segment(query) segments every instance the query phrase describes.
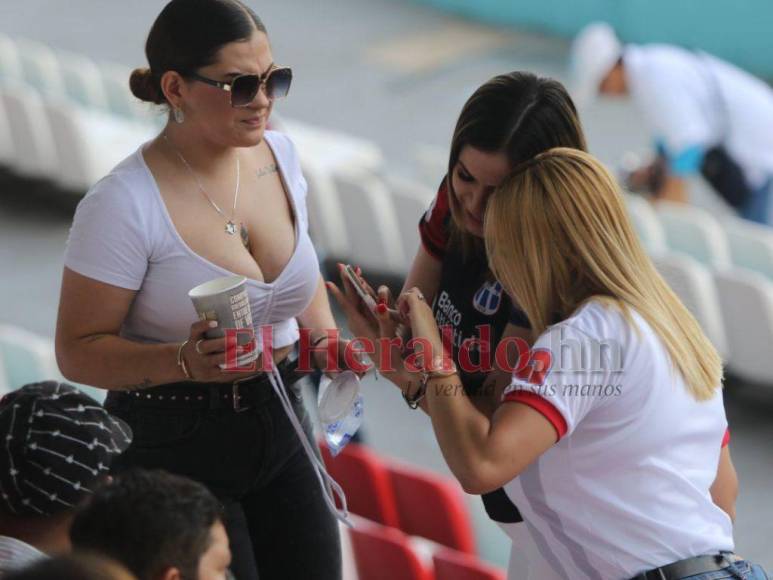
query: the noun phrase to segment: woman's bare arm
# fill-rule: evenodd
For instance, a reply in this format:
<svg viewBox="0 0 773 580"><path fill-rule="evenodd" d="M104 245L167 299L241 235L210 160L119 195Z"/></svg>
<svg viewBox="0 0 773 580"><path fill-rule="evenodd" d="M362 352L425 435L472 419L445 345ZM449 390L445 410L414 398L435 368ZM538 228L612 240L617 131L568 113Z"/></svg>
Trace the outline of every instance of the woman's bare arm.
<svg viewBox="0 0 773 580"><path fill-rule="evenodd" d="M56 333L56 358L62 374L69 380L110 390L130 390L146 388L162 384L187 380L177 363L178 344L145 344L119 337L121 327L135 296L136 292L100 282L64 268ZM195 339L202 338L208 327L209 321L198 321L191 326L190 342L186 345L183 355L195 380L229 381L255 373L221 372L217 365L225 362L225 338L202 341L202 354L193 352Z"/></svg>
<svg viewBox="0 0 773 580"><path fill-rule="evenodd" d="M150 345L135 342L119 337L119 331L137 292L96 281L65 268L63 276L56 333L56 356L61 372L66 378L75 382L111 389L138 389L186 379L176 362L177 344Z"/></svg>
<svg viewBox="0 0 773 580"><path fill-rule="evenodd" d="M729 447L725 446L721 451L717 475L715 480L710 489L712 499L716 505L722 509L730 516L731 520L735 520L735 504L738 496L739 484L737 475L731 459Z"/></svg>

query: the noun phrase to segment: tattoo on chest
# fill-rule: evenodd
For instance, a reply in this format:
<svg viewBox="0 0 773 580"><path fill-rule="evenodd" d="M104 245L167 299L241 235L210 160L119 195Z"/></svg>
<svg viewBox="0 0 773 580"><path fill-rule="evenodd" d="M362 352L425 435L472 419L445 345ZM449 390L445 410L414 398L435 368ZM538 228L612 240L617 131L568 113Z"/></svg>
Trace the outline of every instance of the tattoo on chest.
<svg viewBox="0 0 773 580"><path fill-rule="evenodd" d="M268 165L257 170L257 177L260 178L270 174L277 173L278 169L276 163L272 163Z"/></svg>

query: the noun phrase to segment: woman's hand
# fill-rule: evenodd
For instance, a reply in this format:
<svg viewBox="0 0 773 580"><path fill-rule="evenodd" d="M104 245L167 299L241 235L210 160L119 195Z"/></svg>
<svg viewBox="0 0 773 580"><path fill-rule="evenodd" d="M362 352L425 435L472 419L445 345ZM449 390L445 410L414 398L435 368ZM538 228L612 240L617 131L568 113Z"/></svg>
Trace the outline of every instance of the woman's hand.
<svg viewBox="0 0 773 580"><path fill-rule="evenodd" d="M347 370L351 370L361 377L369 370L368 364L362 360L362 356L355 351L347 358L346 353L347 347L352 341L339 337L335 340L326 337L314 346L312 353L315 366L323 372L326 376L332 377L338 373Z"/></svg>
<svg viewBox="0 0 773 580"><path fill-rule="evenodd" d="M375 341L379 336L378 321L361 299L345 274L343 264L338 264L339 274L343 291L332 282L326 282L327 289L334 297L341 308L347 320L347 325L352 334L358 338L367 338ZM377 300L376 295L368 283L360 276L360 269L356 267L356 272L368 292Z"/></svg>
<svg viewBox="0 0 773 580"><path fill-rule="evenodd" d="M355 337L370 340L375 348L375 352L368 355L375 365L380 374L403 389L417 378L405 369L401 348L395 344L382 349L382 345L399 335L402 319L393 306L390 291L386 286L380 287L378 293L373 292L372 288L362 277L359 267L356 272L364 286L378 304L377 309L381 314L374 315L363 302L350 282L343 272L343 265L338 264L343 292L333 282L327 282L327 286L342 309L347 319L347 325Z"/></svg>
<svg viewBox="0 0 773 580"><path fill-rule="evenodd" d="M442 339L432 309L419 289L415 287L401 294L398 303L398 310L408 319L412 331L413 339L422 339L429 342L432 358L444 355Z"/></svg>
<svg viewBox="0 0 773 580"><path fill-rule="evenodd" d="M207 339L204 334L213 328L210 324L213 321L203 320L195 322L191 326L188 341L182 349L181 355L186 365L191 380L198 382L229 382L257 374L258 370L243 371L239 372L221 369L220 365L235 361L236 356L227 357L226 337ZM255 338L250 347L255 348ZM243 349L248 349L249 345L244 345ZM260 360L256 368L260 368Z"/></svg>

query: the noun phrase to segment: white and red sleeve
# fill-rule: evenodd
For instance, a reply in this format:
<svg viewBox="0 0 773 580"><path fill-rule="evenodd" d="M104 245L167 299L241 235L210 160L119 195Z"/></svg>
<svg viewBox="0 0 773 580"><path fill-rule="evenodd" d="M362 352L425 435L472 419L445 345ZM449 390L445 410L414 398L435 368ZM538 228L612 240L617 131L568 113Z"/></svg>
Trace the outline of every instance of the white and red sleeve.
<svg viewBox="0 0 773 580"><path fill-rule="evenodd" d="M553 426L559 439L571 433L601 398L589 394L584 387L604 381L603 377L596 373L592 373L571 361L563 361L559 360L561 342L580 338L579 334L570 325L557 325L552 327L537 340L529 355L528 362L520 365L513 374L512 382L503 392L501 403L514 402L526 405L541 413Z"/></svg>

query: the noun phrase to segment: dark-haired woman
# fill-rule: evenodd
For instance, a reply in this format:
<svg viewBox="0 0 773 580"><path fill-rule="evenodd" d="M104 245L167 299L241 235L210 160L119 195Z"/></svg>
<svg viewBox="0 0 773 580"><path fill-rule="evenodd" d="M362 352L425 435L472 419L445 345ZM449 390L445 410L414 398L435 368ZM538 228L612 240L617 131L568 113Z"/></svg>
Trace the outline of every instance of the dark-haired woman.
<svg viewBox="0 0 773 580"><path fill-rule="evenodd" d="M509 337L521 338L530 344L535 340L525 314L511 299L491 273L483 241L483 216L490 196L516 166L554 147L566 147L585 151L586 142L575 107L565 88L557 81L524 72L510 72L493 78L479 87L464 105L456 125L451 145L448 174L442 181L436 197L419 223L421 242L403 290L418 288L432 308L437 324L453 329L452 355L466 392L480 413L490 419L498 406L503 391L511 381L510 374L498 369L494 357L500 342ZM481 495L486 511L514 540L514 546L529 558L529 571L519 562L511 561L511 569L519 568L520 577L548 580L555 574L541 556L517 508L501 488ZM343 279L346 298L329 282L328 287L342 305L354 335L378 338L380 329L354 305L358 303L352 287ZM399 387L408 402L418 390L419 376L403 369L400 360L393 358L391 372L373 355L379 370ZM722 497L734 495L735 486L728 485L729 493L715 498L730 510L731 501ZM515 346L509 346L510 365L515 363L519 354ZM388 289L382 287L378 292L382 300L391 301ZM425 400L418 407L427 412Z"/></svg>
<svg viewBox="0 0 773 580"><path fill-rule="evenodd" d="M109 389L106 405L133 427L136 439L120 465L164 469L203 482L222 500L233 558L233 572L241 580L258 578L334 579L340 576L340 550L337 527L324 481L327 476L307 440L312 430L300 397L295 366L289 357L303 329L309 329L312 343L324 347L328 329L335 327L307 228L306 185L293 144L284 136L265 129L275 99L288 92L292 73L274 60L265 27L254 13L238 0L171 0L156 19L145 45L150 68L134 71L129 84L137 98L169 108L169 120L161 134L118 165L87 194L78 207L67 246L56 340L58 362L68 379ZM227 275L246 276L254 328L272 326L275 372L225 372L225 339L205 339L208 321L199 322L187 293L198 284Z"/></svg>

